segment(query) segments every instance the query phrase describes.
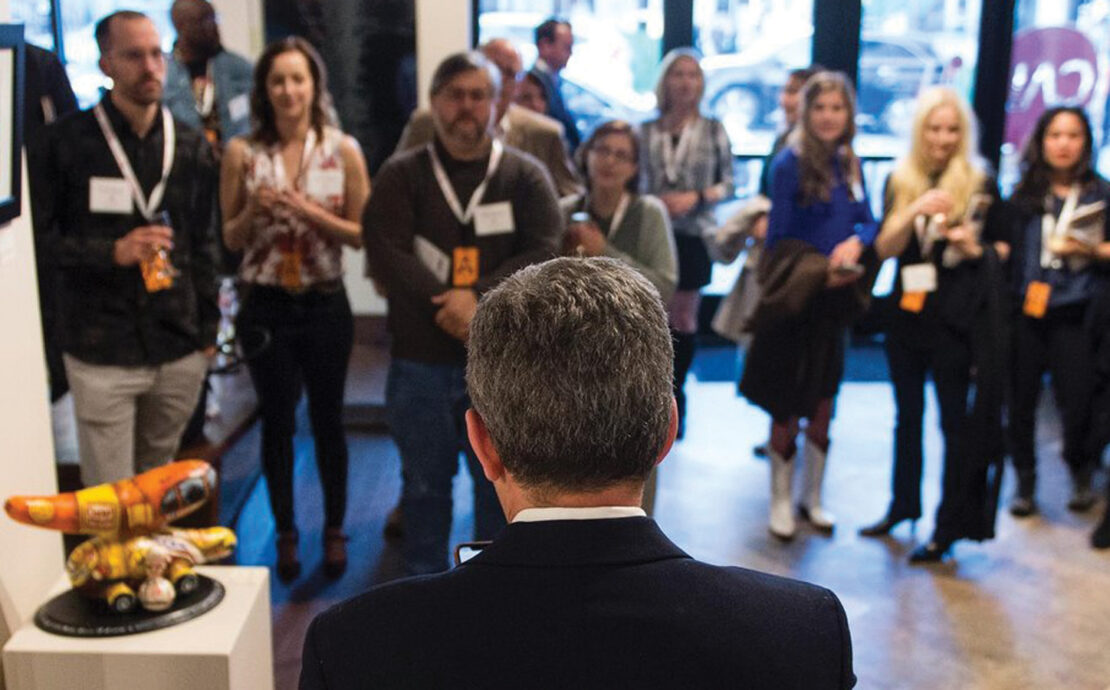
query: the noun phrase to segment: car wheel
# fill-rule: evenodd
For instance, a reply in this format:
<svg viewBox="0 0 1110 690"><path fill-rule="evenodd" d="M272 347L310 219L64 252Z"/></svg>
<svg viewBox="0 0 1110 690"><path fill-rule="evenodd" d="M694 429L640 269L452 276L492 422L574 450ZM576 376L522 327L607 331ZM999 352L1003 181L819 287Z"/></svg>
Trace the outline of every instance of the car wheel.
<svg viewBox="0 0 1110 690"><path fill-rule="evenodd" d="M176 581L175 585L178 595L186 595L196 591L199 586L199 577L194 573L189 573L182 576Z"/></svg>
<svg viewBox="0 0 1110 690"><path fill-rule="evenodd" d="M135 596L130 594L120 594L113 599L110 603L111 608L116 612L122 614L131 612L137 607L137 600Z"/></svg>

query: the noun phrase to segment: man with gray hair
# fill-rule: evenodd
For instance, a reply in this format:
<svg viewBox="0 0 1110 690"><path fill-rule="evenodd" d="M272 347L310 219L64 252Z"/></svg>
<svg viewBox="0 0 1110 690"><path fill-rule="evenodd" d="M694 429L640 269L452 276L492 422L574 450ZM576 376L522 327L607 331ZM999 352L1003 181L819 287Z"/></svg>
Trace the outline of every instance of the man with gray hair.
<svg viewBox="0 0 1110 690"><path fill-rule="evenodd" d="M551 175L560 198L581 193L585 190L563 145L563 125L552 118L533 112L514 102L522 66L521 55L509 40L496 37L479 47L479 51L501 72L501 86L495 105L494 134L506 144L536 157ZM398 152L425 145L433 138L435 131L431 111L418 109L412 114L397 146Z"/></svg>
<svg viewBox="0 0 1110 690"><path fill-rule="evenodd" d="M410 687L636 687L851 688L854 684L849 629L839 600L827 589L735 567L713 566L693 560L667 538L639 507L645 478L670 449L678 426L671 382L672 343L660 297L648 280L617 260L564 258L520 270L484 297L471 324L467 370L473 408L467 412L467 432L486 476L493 484L510 524L480 553L449 573L388 583L321 614L310 626L304 645L301 688Z"/></svg>
<svg viewBox="0 0 1110 690"><path fill-rule="evenodd" d="M386 395L387 419L401 456L403 480L401 505L405 527L402 556L410 575L445 570L452 513L452 480L458 469L460 451L465 451L474 481L475 538L488 539L505 524L496 497L466 443L463 415L469 405L464 378L465 344L478 297L522 266L552 257L558 248L563 224L550 178L535 160L491 137L491 121L500 75L479 52L450 55L440 64L432 78L431 103L436 136L429 144L392 157L380 170L362 221L370 269L387 294L392 345Z"/></svg>

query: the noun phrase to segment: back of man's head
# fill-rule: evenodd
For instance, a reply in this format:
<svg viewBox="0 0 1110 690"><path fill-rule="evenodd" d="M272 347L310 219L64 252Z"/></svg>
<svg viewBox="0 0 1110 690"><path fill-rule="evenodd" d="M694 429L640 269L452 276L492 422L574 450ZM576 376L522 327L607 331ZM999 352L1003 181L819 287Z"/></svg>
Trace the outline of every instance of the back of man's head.
<svg viewBox="0 0 1110 690"><path fill-rule="evenodd" d="M482 418L506 471L525 488L542 493L595 492L619 485L643 483L667 440L672 408L672 343L660 297L648 280L618 261L604 258L560 258L520 270L483 298L469 330L467 380L473 407Z"/></svg>

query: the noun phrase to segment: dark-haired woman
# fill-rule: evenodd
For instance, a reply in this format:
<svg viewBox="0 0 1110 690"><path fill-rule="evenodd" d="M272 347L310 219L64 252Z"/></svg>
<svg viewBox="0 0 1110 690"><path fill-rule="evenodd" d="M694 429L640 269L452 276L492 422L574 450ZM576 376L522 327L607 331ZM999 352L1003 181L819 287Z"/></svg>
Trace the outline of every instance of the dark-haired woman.
<svg viewBox="0 0 1110 690"><path fill-rule="evenodd" d="M1009 423L1013 461L1019 483L1009 511L1020 518L1037 512L1036 491L1035 415L1044 372L1049 371L1063 429L1063 456L1071 473L1072 491L1067 508L1084 512L1095 503L1090 480L1099 458L1091 428L1095 362L1087 316L1096 296L1106 290L1110 244L1106 240L1110 184L1093 171L1091 126L1083 110L1069 106L1047 110L1040 118L1022 156L1022 176L1011 198L1019 218L1015 238L1013 266L1016 303L1022 306L1014 325L1012 392Z"/></svg>
<svg viewBox="0 0 1110 690"><path fill-rule="evenodd" d="M578 167L586 173L587 195L566 197L561 204L567 219L566 249L569 253L587 256L606 256L621 260L636 269L654 284L665 304L673 294L677 280L677 261L672 231L665 207L656 197L639 194L639 142L631 125L622 121L611 121L600 125L580 147L576 156ZM650 516L653 511L657 473L653 471L645 487L643 506ZM577 213L586 213L588 220L580 218Z"/></svg>
<svg viewBox="0 0 1110 690"><path fill-rule="evenodd" d="M607 256L619 259L636 269L652 282L666 303L674 292L677 279L676 255L670 224L665 208L656 197L639 194L639 146L636 134L631 125L622 121L610 121L599 126L577 151L576 163L586 174L587 195L566 197L561 203L568 222L566 241L569 251L587 256ZM589 221L574 222L575 213L587 213Z"/></svg>
<svg viewBox="0 0 1110 690"><path fill-rule="evenodd" d="M1009 255L1009 227L993 181L976 155L975 124L965 102L952 89L937 86L920 94L913 122L910 150L900 161L886 183L883 224L875 245L880 258L897 256L899 269L885 343L896 405L896 419L892 497L885 517L859 531L864 536L885 535L902 520L916 520L921 514L922 433L926 376L932 372L944 441L943 490L932 539L911 553L910 562L938 562L956 540L992 538L998 485L1004 454L1002 415L1008 310L1004 307L1006 284L1001 262Z"/></svg>
<svg viewBox="0 0 1110 690"><path fill-rule="evenodd" d="M802 517L821 532L832 532L835 518L822 507L821 493L829 444L828 432L843 368L847 326L866 304L865 253L877 231L865 192L859 162L851 147L854 131L854 95L846 79L839 73L821 71L810 78L803 89L801 117L790 138L789 146L774 160L768 235L760 269L761 297L751 322L753 337L741 381L741 393L770 414L771 501L769 527L773 535L786 541L795 535L791 488L800 418L807 419L804 453L806 465L799 509Z"/></svg>
<svg viewBox="0 0 1110 690"><path fill-rule="evenodd" d="M733 196L732 152L725 128L719 121L701 114L700 107L705 87L704 75L696 53L687 49L675 49L664 57L655 91L660 117L644 124L641 131L643 191L657 196L666 207L674 231L679 268L677 289L669 304L668 314L675 343L674 388L679 411L679 438L684 434L686 403L684 384L696 350L697 317L700 303L700 289L710 282L712 263L702 237L705 231L716 226L714 211L718 203Z"/></svg>
<svg viewBox="0 0 1110 690"><path fill-rule="evenodd" d="M262 416L262 459L278 536L278 577L289 581L299 575L298 537L293 508L293 454L294 413L304 385L325 503L324 572L335 578L346 568L346 538L342 530L346 507L348 451L341 422L344 387L353 334L352 314L342 281L342 248L361 246L361 213L371 191L365 163L357 143L331 125L325 73L319 54L302 38L292 37L270 44L257 63L251 100L255 125L250 137L233 139L224 156L221 174L221 204L224 218L223 237L230 250L244 252L239 278L249 287L236 324L241 335L268 331L271 343L249 364Z"/></svg>

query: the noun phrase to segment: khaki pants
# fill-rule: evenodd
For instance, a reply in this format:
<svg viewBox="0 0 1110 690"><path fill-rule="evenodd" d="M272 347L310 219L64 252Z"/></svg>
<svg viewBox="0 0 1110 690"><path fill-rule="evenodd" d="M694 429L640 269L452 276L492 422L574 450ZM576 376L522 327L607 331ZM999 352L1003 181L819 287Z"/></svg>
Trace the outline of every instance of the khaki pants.
<svg viewBox="0 0 1110 690"><path fill-rule="evenodd" d="M166 463L172 460L178 448L181 436L197 404L207 368L207 358L199 351L159 366L124 367L89 364L66 353L63 357L73 397L78 430L78 439L82 481L87 486L117 481Z"/></svg>

